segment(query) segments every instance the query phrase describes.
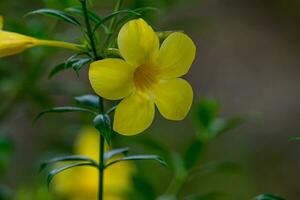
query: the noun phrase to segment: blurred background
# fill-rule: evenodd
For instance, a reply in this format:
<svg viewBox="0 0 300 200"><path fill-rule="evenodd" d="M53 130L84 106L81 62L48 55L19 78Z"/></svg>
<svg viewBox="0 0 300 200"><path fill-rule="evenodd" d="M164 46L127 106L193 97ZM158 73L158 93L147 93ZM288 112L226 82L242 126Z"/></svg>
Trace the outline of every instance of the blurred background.
<svg viewBox="0 0 300 200"><path fill-rule="evenodd" d="M198 54L197 59L186 77L195 89L195 106L198 100L205 97L213 98L220 102L222 116L226 117L238 114L249 116L246 123L228 134L218 137L211 142L204 155L203 162L216 161L232 162L239 166L236 171L209 174L198 177L184 186L181 193L220 191L228 193L232 200L250 199L260 193L275 193L288 199L295 199L299 198L300 172L300 143L288 141L290 137L300 136L300 95L299 91L300 79L299 57L300 49L299 29L300 23L300 3L296 0L253 0L249 1L225 0L125 0L124 7L133 8L144 6L153 6L162 10L157 13L148 12L145 18L158 30L184 30L196 42ZM41 110L54 106L74 105L73 96L92 93L87 78L87 66L82 70L79 77L71 70L63 72L51 80L47 78L51 68L67 59L71 54L61 50L40 47L27 51L21 55L0 59L0 181L1 189L7 193L18 191L25 194L42 192L49 193L41 187L45 181L45 175L38 173L38 166L45 158L72 153L72 146L79 129L92 120L87 116L78 114L48 115L33 125L32 120ZM78 41L81 33L61 22L44 17L22 17L29 11L46 7L61 9L78 5L77 0L1 0L0 5L0 13L5 19L5 29L41 38L49 38L70 41ZM153 153L140 141L154 141L163 145L171 151L181 152L195 135L194 116L192 111L190 115L185 121L180 123L168 121L157 115L154 125L144 133L130 138L118 135L113 139L117 147L130 146L137 152ZM172 171L150 162L143 163L138 162L139 173L149 184L154 193L163 194L172 178ZM113 0L94 1L94 11L101 15L107 14L113 7ZM154 172L160 176L152 176Z"/></svg>

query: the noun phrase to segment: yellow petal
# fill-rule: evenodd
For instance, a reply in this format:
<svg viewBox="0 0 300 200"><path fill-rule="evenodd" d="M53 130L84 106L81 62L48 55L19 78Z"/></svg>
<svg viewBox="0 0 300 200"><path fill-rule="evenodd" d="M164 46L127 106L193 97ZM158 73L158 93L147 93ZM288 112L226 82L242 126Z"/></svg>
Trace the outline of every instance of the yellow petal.
<svg viewBox="0 0 300 200"><path fill-rule="evenodd" d="M160 48L157 60L156 59L156 64L162 71L162 76L166 78L174 78L179 77L187 73L189 69L195 58L196 48L194 43L185 33L176 32L167 37Z"/></svg>
<svg viewBox="0 0 300 200"><path fill-rule="evenodd" d="M137 134L142 132L150 126L153 120L155 110L154 103L144 96L137 93L134 93L124 99L120 103L117 107L115 113L114 122L113 126L115 131L121 134L129 136Z"/></svg>
<svg viewBox="0 0 300 200"><path fill-rule="evenodd" d="M174 79L162 81L154 88L155 102L156 105L161 114L167 119L172 120L181 120L185 118L189 111L193 100L193 92L192 88L188 82L182 79L178 78Z"/></svg>
<svg viewBox="0 0 300 200"><path fill-rule="evenodd" d="M91 158L98 162L99 158L99 147L100 133L93 127L85 127L80 131L75 143L74 150L75 154L80 155L86 156Z"/></svg>
<svg viewBox="0 0 300 200"><path fill-rule="evenodd" d="M142 19L135 19L137 20L132 20L125 24L121 29L118 36L118 46L121 54L125 60L133 66L137 67L147 62L151 62L155 56L158 52L159 46L159 40L156 34L150 26Z"/></svg>
<svg viewBox="0 0 300 200"><path fill-rule="evenodd" d="M89 79L92 87L97 94L107 99L113 100L117 100L122 98L128 95L131 91L133 87L133 75L134 69L124 61L120 59L106 59L98 61L92 63L89 70Z"/></svg>
<svg viewBox="0 0 300 200"><path fill-rule="evenodd" d="M23 52L25 50L37 44L37 40L31 37L30 37L16 33L4 31L0 30L0 58L3 57L12 55Z"/></svg>
<svg viewBox="0 0 300 200"><path fill-rule="evenodd" d="M4 19L1 15L0 17L0 30L2 30L4 25Z"/></svg>

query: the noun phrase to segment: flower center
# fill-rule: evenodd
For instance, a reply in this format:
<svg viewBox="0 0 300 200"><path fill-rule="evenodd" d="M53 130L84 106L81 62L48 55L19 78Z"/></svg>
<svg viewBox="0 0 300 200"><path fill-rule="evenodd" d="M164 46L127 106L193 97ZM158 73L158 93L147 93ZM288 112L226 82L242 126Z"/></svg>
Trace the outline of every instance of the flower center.
<svg viewBox="0 0 300 200"><path fill-rule="evenodd" d="M153 66L146 64L140 66L135 70L134 75L134 81L135 87L139 90L145 91L150 90L153 86L153 85L157 83L158 79L157 74L158 76L158 71Z"/></svg>

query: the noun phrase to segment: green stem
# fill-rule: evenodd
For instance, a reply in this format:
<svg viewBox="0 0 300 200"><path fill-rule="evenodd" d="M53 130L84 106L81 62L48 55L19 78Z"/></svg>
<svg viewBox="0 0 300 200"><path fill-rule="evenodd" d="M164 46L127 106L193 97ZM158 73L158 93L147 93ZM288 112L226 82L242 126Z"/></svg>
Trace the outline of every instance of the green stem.
<svg viewBox="0 0 300 200"><path fill-rule="evenodd" d="M104 186L103 188L104 184L103 185L104 178L104 152L105 140L102 134L100 134L100 141L99 158L99 187L98 196L98 200L103 200L103 192Z"/></svg>
<svg viewBox="0 0 300 200"><path fill-rule="evenodd" d="M89 41L91 46L94 57L94 59L95 61L99 59L100 58L97 54L97 51L94 38L94 35L92 31L91 26L88 15L87 4L86 0L81 0L82 8L84 13L84 17L87 30L87 34L90 41Z"/></svg>
<svg viewBox="0 0 300 200"><path fill-rule="evenodd" d="M98 191L98 200L103 200L103 196L104 186L103 182L104 180L104 165L105 167L104 160L104 154L105 140L102 134L100 132L100 139L99 158L99 168ZM94 35L92 31L90 22L88 16L87 4L86 0L81 0L82 8L84 13L84 17L87 31L87 37L88 35L90 45L92 50L93 56L94 61L101 59L101 58L102 57L98 56L95 42L94 37ZM101 114L105 113L104 112L104 109L103 98L99 96L99 109Z"/></svg>

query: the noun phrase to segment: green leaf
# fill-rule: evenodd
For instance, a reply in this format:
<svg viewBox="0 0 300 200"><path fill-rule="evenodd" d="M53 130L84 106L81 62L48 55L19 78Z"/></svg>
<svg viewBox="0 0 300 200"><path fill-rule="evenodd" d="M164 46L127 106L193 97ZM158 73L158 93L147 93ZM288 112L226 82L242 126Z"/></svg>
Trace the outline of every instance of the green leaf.
<svg viewBox="0 0 300 200"><path fill-rule="evenodd" d="M62 63L58 65L55 66L51 71L48 77L49 79L53 77L55 75L64 70L71 68L74 62L77 62L73 60L73 61Z"/></svg>
<svg viewBox="0 0 300 200"><path fill-rule="evenodd" d="M10 161L13 149L13 145L12 141L8 136L1 132L0 133L0 174L6 169L7 169L9 162Z"/></svg>
<svg viewBox="0 0 300 200"><path fill-rule="evenodd" d="M108 145L110 145L111 138L112 134L111 122L110 117L106 114L98 114L94 119L93 124L94 122L94 126L100 133L105 139Z"/></svg>
<svg viewBox="0 0 300 200"><path fill-rule="evenodd" d="M130 155L132 156L128 156L117 159L111 162L106 165L105 164L105 168L106 168L116 163L123 161L140 160L152 160L156 161L162 165L164 166L168 166L166 162L163 160L162 159L160 156L156 155Z"/></svg>
<svg viewBox="0 0 300 200"><path fill-rule="evenodd" d="M137 174L132 177L133 186L134 190L131 196L134 197L132 196L136 197L133 199L138 200L152 200L156 199L156 194L154 189L152 185L146 180L138 174Z"/></svg>
<svg viewBox="0 0 300 200"><path fill-rule="evenodd" d="M93 30L94 33L100 26L101 26L116 16L120 14L130 14L132 16L140 16L140 13L136 12L132 10L126 9L128 10L122 10L116 11L105 17L100 21L97 23L96 24ZM107 31L109 31L108 29Z"/></svg>
<svg viewBox="0 0 300 200"><path fill-rule="evenodd" d="M227 196L228 196L227 194L220 192L212 192L210 193L204 194L192 195L185 198L183 199L188 200L218 200L222 198L222 199Z"/></svg>
<svg viewBox="0 0 300 200"><path fill-rule="evenodd" d="M196 169L193 170L190 177L190 181L195 179L204 175L215 173L236 173L240 171L240 167L235 163L231 162L212 162L205 164Z"/></svg>
<svg viewBox="0 0 300 200"><path fill-rule="evenodd" d="M293 137L288 140L290 141L299 141L300 139L300 137Z"/></svg>
<svg viewBox="0 0 300 200"><path fill-rule="evenodd" d="M219 103L215 100L211 99L202 99L198 104L196 111L196 115L197 123L201 131L202 130L207 130L216 118L218 117L220 109Z"/></svg>
<svg viewBox="0 0 300 200"><path fill-rule="evenodd" d="M42 171L43 170L50 165L54 164L58 162L67 162L78 161L82 161L87 162L92 164L97 165L97 162L94 160L88 157L84 156L75 155L72 155L68 156L63 156L51 159L47 161L46 161L40 165L40 170L38 171Z"/></svg>
<svg viewBox="0 0 300 200"><path fill-rule="evenodd" d="M72 63L72 67L76 73L77 75L78 77L79 75L79 71L81 70L82 66L86 65L87 64L93 60L90 58L81 58L83 59L78 59L78 60Z"/></svg>
<svg viewBox="0 0 300 200"><path fill-rule="evenodd" d="M235 116L237 117L233 117L227 120L226 120L225 124L221 130L220 128L218 135L225 133L234 129L245 123L247 119L245 116Z"/></svg>
<svg viewBox="0 0 300 200"><path fill-rule="evenodd" d="M85 106L94 108L99 109L99 105L100 105L99 101L99 97L95 95L89 94L86 95L78 96L74 98L77 103Z"/></svg>
<svg viewBox="0 0 300 200"><path fill-rule="evenodd" d="M69 164L59 168L53 170L48 174L47 179L47 183L48 187L50 186L51 182L55 175L56 175L66 170L71 169L76 167L87 166L96 167L98 170L98 165L97 165L90 163L86 163L79 162L75 163Z"/></svg>
<svg viewBox="0 0 300 200"><path fill-rule="evenodd" d="M78 7L71 7L64 10L67 12L68 12L76 14L82 16L84 16L84 12L83 12L82 8ZM101 20L101 18L95 13L91 11L88 11L88 18L95 23L99 23Z"/></svg>
<svg viewBox="0 0 300 200"><path fill-rule="evenodd" d="M286 200L284 198L276 196L277 195L269 194L263 194L261 195L260 195L254 198L254 200Z"/></svg>
<svg viewBox="0 0 300 200"><path fill-rule="evenodd" d="M41 9L30 12L27 14L25 16L37 14L41 14L57 18L58 19L62 20L71 24L79 26L81 25L79 21L75 18L71 16L65 12L57 10L45 8L43 9Z"/></svg>
<svg viewBox="0 0 300 200"><path fill-rule="evenodd" d="M126 154L128 153L130 149L129 147L125 147L125 148L114 149L106 152L104 155L104 162L108 161L108 160L117 155L122 154Z"/></svg>
<svg viewBox="0 0 300 200"><path fill-rule="evenodd" d="M192 168L200 161L203 151L205 145L202 141L198 140L193 140L189 146L188 147L184 155L184 159L185 165L186 170L188 170Z"/></svg>
<svg viewBox="0 0 300 200"><path fill-rule="evenodd" d="M126 15L117 22L117 28L119 28L123 25L130 20L135 18L138 15L127 14L129 15ZM140 14L147 11L159 11L159 9L152 7L142 7L140 8L134 9L133 11L138 13Z"/></svg>
<svg viewBox="0 0 300 200"><path fill-rule="evenodd" d="M89 109L79 107L75 107L68 106L64 107L56 107L45 110L38 114L34 120L34 122L44 115L50 113L58 113L75 112L82 112L89 113L94 115L98 114L94 111Z"/></svg>

